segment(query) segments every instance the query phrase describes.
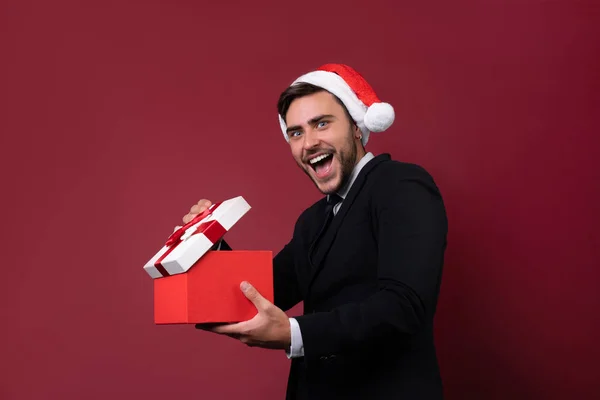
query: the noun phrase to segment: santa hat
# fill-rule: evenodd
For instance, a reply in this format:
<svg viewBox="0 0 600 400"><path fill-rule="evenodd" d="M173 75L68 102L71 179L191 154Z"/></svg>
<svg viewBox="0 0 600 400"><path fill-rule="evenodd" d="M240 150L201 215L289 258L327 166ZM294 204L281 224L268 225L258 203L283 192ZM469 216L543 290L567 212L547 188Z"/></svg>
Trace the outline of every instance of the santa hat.
<svg viewBox="0 0 600 400"><path fill-rule="evenodd" d="M313 71L301 76L294 81L292 85L303 82L313 84L326 90L339 98L345 106L362 133L362 144L366 145L370 132L382 132L391 126L395 118L394 110L391 105L380 100L371 86L359 73L349 66L341 64L326 64ZM289 143L289 138L286 131L287 127L283 117L279 115L280 124L285 138Z"/></svg>

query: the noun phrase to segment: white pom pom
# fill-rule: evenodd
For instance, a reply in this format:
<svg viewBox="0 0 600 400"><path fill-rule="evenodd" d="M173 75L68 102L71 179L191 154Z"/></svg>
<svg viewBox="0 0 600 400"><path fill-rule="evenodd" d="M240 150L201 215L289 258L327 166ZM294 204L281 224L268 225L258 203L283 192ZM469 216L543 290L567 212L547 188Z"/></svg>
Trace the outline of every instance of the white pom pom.
<svg viewBox="0 0 600 400"><path fill-rule="evenodd" d="M368 109L364 117L364 123L367 129L372 132L381 132L385 130L391 126L394 121L395 117L395 113L393 108L390 104L386 103L373 103Z"/></svg>

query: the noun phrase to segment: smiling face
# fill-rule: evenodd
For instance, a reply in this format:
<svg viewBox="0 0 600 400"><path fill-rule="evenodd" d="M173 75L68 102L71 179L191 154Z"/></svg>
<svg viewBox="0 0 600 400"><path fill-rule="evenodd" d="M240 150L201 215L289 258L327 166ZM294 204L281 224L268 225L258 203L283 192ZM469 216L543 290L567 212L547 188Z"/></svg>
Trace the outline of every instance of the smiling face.
<svg viewBox="0 0 600 400"><path fill-rule="evenodd" d="M295 98L289 106L286 116L287 131L292 154L299 167L310 177L320 191L325 194L335 193L346 183L356 163L364 156L365 152L360 139L360 130L349 117L346 111L333 95L326 91L318 92Z"/></svg>

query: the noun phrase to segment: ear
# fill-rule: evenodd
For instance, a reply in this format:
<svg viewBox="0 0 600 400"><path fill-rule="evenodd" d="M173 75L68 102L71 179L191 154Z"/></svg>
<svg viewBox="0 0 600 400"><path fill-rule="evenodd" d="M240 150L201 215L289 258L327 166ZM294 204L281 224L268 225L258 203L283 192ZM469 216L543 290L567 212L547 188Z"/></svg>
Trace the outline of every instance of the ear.
<svg viewBox="0 0 600 400"><path fill-rule="evenodd" d="M355 138L361 140L362 138L362 132L356 123L354 125L354 134Z"/></svg>

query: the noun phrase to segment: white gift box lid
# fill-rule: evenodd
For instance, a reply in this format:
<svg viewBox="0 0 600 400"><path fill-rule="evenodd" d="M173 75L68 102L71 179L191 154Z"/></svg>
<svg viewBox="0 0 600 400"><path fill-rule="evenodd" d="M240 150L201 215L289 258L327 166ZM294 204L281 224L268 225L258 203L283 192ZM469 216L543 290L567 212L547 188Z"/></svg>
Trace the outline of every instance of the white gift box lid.
<svg viewBox="0 0 600 400"><path fill-rule="evenodd" d="M207 210L182 227L176 230L169 238L164 246L145 264L144 269L154 279L187 272L203 255L221 239L223 235L249 211L251 207L241 195L213 205Z"/></svg>

